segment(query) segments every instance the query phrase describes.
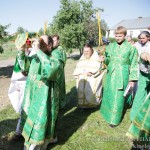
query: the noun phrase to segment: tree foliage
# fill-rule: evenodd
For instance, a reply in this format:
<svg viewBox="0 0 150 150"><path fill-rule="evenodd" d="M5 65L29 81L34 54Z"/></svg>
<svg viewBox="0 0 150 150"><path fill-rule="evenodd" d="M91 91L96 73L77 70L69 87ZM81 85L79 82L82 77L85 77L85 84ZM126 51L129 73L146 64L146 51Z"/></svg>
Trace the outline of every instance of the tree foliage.
<svg viewBox="0 0 150 150"><path fill-rule="evenodd" d="M41 27L38 33L40 36L44 34L44 31Z"/></svg>
<svg viewBox="0 0 150 150"><path fill-rule="evenodd" d="M8 32L6 31L10 25L9 23L8 25L2 26L4 25L0 25L0 53L3 53L4 51L3 46L2 48L3 43L7 42L8 40Z"/></svg>
<svg viewBox="0 0 150 150"><path fill-rule="evenodd" d="M9 33L5 30L9 28L8 27L11 25L10 24L3 26L4 25L0 25L0 39L4 39L8 34Z"/></svg>
<svg viewBox="0 0 150 150"><path fill-rule="evenodd" d="M54 17L53 21L50 25L48 31L49 29L49 34L56 34L60 35L61 38L60 39L62 45L66 50L70 50L72 48L77 48L80 50L80 54L82 52L82 48L85 43L90 39L97 36L98 34L98 28L96 20L96 18L92 15L96 13L97 9L94 9L92 5L92 1L91 0L87 1L82 0L78 1L72 0L61 0L60 3L61 1L60 9ZM101 9L100 9L101 11L103 10Z"/></svg>
<svg viewBox="0 0 150 150"><path fill-rule="evenodd" d="M18 27L16 32L18 33L16 34L20 34L26 32L27 32L27 30L20 26Z"/></svg>

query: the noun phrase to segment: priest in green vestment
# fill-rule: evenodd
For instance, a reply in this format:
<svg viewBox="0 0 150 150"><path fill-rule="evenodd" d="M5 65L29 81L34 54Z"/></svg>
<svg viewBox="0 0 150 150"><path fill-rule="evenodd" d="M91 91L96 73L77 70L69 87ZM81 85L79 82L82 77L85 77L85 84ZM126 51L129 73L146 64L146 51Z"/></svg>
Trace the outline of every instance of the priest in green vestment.
<svg viewBox="0 0 150 150"><path fill-rule="evenodd" d="M143 103L143 102L147 96L150 91L150 40L149 42L150 37L150 33L148 31L144 31L140 33L139 37L141 42L140 51L140 55L139 70L139 74L138 87L133 103L132 108L130 112L130 120L133 121L135 117Z"/></svg>
<svg viewBox="0 0 150 150"><path fill-rule="evenodd" d="M138 78L138 53L136 48L127 41L126 42L125 38L127 31L125 27L119 26L115 31L115 36L116 42L112 43L109 44L106 49L105 54L105 58L101 58L101 61L105 61L105 63L107 66L107 71L104 85L104 89L101 106L100 108L100 112L104 119L109 123L111 127L113 127L117 125L121 122L123 116L123 112L126 104L127 104L126 100L123 95L128 83L133 89L134 83Z"/></svg>
<svg viewBox="0 0 150 150"><path fill-rule="evenodd" d="M130 139L140 141L144 144L150 144L150 91L149 93L146 98L146 99L143 100L143 104L142 105L138 111L138 113L136 113L136 115L133 121L132 122L132 123L126 134Z"/></svg>
<svg viewBox="0 0 150 150"><path fill-rule="evenodd" d="M25 144L24 150L33 150L37 148L37 147L41 150L46 149L47 145L57 141L56 132L56 122L59 109L60 93L60 86L61 82L60 78L64 68L64 61L62 52L58 49L52 49L53 44L53 40L50 36L44 35L39 40L35 40L33 44L37 54L31 57L26 57L24 50L22 47L18 54L18 61L21 69L28 72L28 76L26 85L24 98L22 106L21 122L22 128L22 134L25 139Z"/></svg>
<svg viewBox="0 0 150 150"><path fill-rule="evenodd" d="M60 98L60 109L65 107L66 103L67 104L66 96L66 92L65 77L65 72L63 69L63 73L62 73L60 78L61 82L60 89L61 93ZM65 50L59 45L60 41L59 42L59 38L60 40L59 35L56 35L56 34L52 36L53 40L53 48L58 49L63 53L63 58L64 66L62 67L65 67L66 62L67 58Z"/></svg>

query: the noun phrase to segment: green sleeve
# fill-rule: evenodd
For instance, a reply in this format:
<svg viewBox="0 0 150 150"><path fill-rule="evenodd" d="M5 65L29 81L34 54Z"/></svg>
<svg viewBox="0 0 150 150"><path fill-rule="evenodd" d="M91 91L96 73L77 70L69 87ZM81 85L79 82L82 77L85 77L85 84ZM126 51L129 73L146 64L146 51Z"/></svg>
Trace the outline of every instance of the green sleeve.
<svg viewBox="0 0 150 150"><path fill-rule="evenodd" d="M66 52L63 50L63 53L64 65L65 66L67 58Z"/></svg>
<svg viewBox="0 0 150 150"><path fill-rule="evenodd" d="M39 58L41 65L41 78L47 80L53 80L53 81L57 80L60 75L61 63L61 62L58 58L50 57L44 53L40 50L38 51L37 52L37 57Z"/></svg>
<svg viewBox="0 0 150 150"><path fill-rule="evenodd" d="M129 81L138 80L138 53L137 49L133 46L131 48L130 58L129 56L130 64L130 68Z"/></svg>
<svg viewBox="0 0 150 150"><path fill-rule="evenodd" d="M18 72L22 72L22 68L21 70L19 63L18 62L17 56L15 62L14 66L13 71L17 73Z"/></svg>
<svg viewBox="0 0 150 150"><path fill-rule="evenodd" d="M107 66L109 64L110 58L110 46L109 44L106 48L105 55L105 62L104 62Z"/></svg>
<svg viewBox="0 0 150 150"><path fill-rule="evenodd" d="M22 71L24 71L28 72L29 70L30 65L31 61L31 57L25 56L25 51L18 51L17 60L18 64Z"/></svg>
<svg viewBox="0 0 150 150"><path fill-rule="evenodd" d="M64 68L66 63L67 58L66 51L60 46L58 46L58 48L62 54L62 60L64 64Z"/></svg>

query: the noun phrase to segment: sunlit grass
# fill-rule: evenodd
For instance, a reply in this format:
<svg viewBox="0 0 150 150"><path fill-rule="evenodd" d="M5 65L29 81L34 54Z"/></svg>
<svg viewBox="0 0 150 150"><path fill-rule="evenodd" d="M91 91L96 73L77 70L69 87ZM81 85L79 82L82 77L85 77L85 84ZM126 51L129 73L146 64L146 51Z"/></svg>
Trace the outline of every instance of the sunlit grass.
<svg viewBox="0 0 150 150"><path fill-rule="evenodd" d="M1 54L0 52L0 60L5 60L9 58L15 58L16 54L17 54L17 50L15 46L15 43L13 42L9 42L4 44L3 45L4 52Z"/></svg>

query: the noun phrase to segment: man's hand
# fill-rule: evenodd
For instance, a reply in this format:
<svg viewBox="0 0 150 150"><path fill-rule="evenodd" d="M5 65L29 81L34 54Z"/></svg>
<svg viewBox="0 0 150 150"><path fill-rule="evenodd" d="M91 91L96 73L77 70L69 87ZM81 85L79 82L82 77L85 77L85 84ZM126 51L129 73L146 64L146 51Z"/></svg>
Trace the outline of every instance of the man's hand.
<svg viewBox="0 0 150 150"><path fill-rule="evenodd" d="M142 57L140 58L146 61L150 61L150 55L148 53L144 52L143 52L140 57Z"/></svg>
<svg viewBox="0 0 150 150"><path fill-rule="evenodd" d="M101 61L99 62L104 62L105 58L104 56L100 56L99 60Z"/></svg>
<svg viewBox="0 0 150 150"><path fill-rule="evenodd" d="M86 74L87 76L91 76L94 75L90 72L87 72Z"/></svg>
<svg viewBox="0 0 150 150"><path fill-rule="evenodd" d="M147 57L147 61L149 61L150 63L150 55L148 53Z"/></svg>
<svg viewBox="0 0 150 150"><path fill-rule="evenodd" d="M135 82L131 81L129 81L129 84L131 87L133 89Z"/></svg>
<svg viewBox="0 0 150 150"><path fill-rule="evenodd" d="M33 47L36 51L40 49L40 43L38 39L33 39L32 47L33 45Z"/></svg>
<svg viewBox="0 0 150 150"><path fill-rule="evenodd" d="M24 44L21 48L16 48L20 51L25 51L30 48L28 44Z"/></svg>
<svg viewBox="0 0 150 150"><path fill-rule="evenodd" d="M26 48L25 43L21 48L17 47L18 51L25 51Z"/></svg>
<svg viewBox="0 0 150 150"><path fill-rule="evenodd" d="M83 75L90 76L94 75L90 72L84 72Z"/></svg>

